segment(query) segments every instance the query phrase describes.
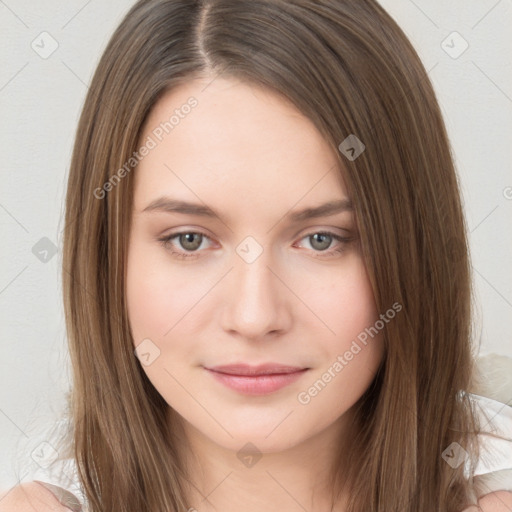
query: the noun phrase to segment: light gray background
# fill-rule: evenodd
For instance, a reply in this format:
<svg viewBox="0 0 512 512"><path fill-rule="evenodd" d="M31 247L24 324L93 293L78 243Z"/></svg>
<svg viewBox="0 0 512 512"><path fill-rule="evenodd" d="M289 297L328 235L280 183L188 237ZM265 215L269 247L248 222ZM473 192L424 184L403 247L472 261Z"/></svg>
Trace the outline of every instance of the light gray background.
<svg viewBox="0 0 512 512"><path fill-rule="evenodd" d="M0 255L1 367L0 412L0 490L12 486L37 464L30 454L40 443L40 431L58 417L69 382L69 368L62 309L60 272L63 210L65 187L75 129L88 84L102 51L115 28L133 2L129 0L72 0L66 1L0 0L1 60L0 73L1 145L0 234L4 245ZM512 62L510 58L512 15L511 0L381 0L382 4L398 22L416 47L433 82L443 111L461 180L471 241L478 316L476 331L482 342L481 353L495 352L512 356L511 326L512 312L512 176L509 153L512 145ZM57 254L44 263L32 251L44 236L56 246ZM40 55L51 50L52 39L59 45L50 56ZM457 56L464 47L464 39L470 45L465 52ZM463 39L451 34L456 30Z"/></svg>

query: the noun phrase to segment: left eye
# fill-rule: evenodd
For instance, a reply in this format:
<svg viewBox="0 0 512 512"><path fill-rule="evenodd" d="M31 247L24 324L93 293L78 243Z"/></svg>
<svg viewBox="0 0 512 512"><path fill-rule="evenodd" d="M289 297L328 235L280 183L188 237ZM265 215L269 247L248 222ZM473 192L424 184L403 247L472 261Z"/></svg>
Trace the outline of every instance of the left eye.
<svg viewBox="0 0 512 512"><path fill-rule="evenodd" d="M185 251L183 252L171 250L171 255L179 259L183 259L198 256L197 252L201 246L204 239L209 240L208 236L200 232L187 231L185 232L175 233L158 239L167 250L169 248L174 249L175 245L172 241L177 238L181 246ZM351 238L343 237L332 232L322 231L314 232L304 236L301 240L309 239L315 253L320 253L314 257L326 257L340 253L345 250L345 245L351 241ZM328 250L334 239L341 243L337 248Z"/></svg>
<svg viewBox="0 0 512 512"><path fill-rule="evenodd" d="M345 245L351 240L347 237L343 237L332 232L320 231L322 232L317 232L306 235L306 236L302 238L310 240L310 243L315 251L325 252L327 256L340 253L345 250ZM326 250L330 247L333 240L336 240L340 243L336 249ZM318 255L317 257L326 257L323 255Z"/></svg>

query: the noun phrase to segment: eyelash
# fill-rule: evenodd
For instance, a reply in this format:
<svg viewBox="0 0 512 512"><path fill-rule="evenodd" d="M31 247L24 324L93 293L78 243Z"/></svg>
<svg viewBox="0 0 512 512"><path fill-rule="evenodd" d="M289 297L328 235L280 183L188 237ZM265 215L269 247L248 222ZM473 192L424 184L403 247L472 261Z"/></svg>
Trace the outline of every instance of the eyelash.
<svg viewBox="0 0 512 512"><path fill-rule="evenodd" d="M349 243L352 239L347 237L343 237L332 232L326 231L314 231L302 237L301 240L312 236L316 234L329 236L342 243L337 249L326 250L322 251L316 251L319 255L315 258L327 258L342 253L345 249L345 244ZM166 250L171 245L171 240L185 234L194 234L201 235L206 238L210 239L206 234L196 231L182 231L158 239L158 240ZM188 253L184 252L171 251L171 256L182 260L193 257L197 257L198 251Z"/></svg>

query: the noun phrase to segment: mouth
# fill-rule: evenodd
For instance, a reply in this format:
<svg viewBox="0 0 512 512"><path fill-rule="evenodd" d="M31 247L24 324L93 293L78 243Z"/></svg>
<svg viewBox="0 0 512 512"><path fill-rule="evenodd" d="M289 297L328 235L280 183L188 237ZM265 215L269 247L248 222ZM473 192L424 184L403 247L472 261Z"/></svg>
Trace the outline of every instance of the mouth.
<svg viewBox="0 0 512 512"><path fill-rule="evenodd" d="M217 381L236 392L248 395L265 395L276 391L296 381L310 369L308 368L290 366L273 363L255 366L243 364L239 364L210 367L204 367L214 378Z"/></svg>

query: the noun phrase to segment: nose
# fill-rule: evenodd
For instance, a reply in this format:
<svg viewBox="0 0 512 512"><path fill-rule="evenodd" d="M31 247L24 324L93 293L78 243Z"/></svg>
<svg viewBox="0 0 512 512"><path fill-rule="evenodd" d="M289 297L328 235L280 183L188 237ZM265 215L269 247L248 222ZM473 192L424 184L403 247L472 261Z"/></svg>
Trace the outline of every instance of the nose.
<svg viewBox="0 0 512 512"><path fill-rule="evenodd" d="M239 338L255 341L263 340L270 335L282 334L288 330L291 322L290 298L292 294L282 282L286 282L285 276L280 276L279 268L272 260L269 250L264 250L255 261L249 263L235 253L234 258L234 267L225 281L222 300L224 307L222 318L223 329L230 334L237 334Z"/></svg>

